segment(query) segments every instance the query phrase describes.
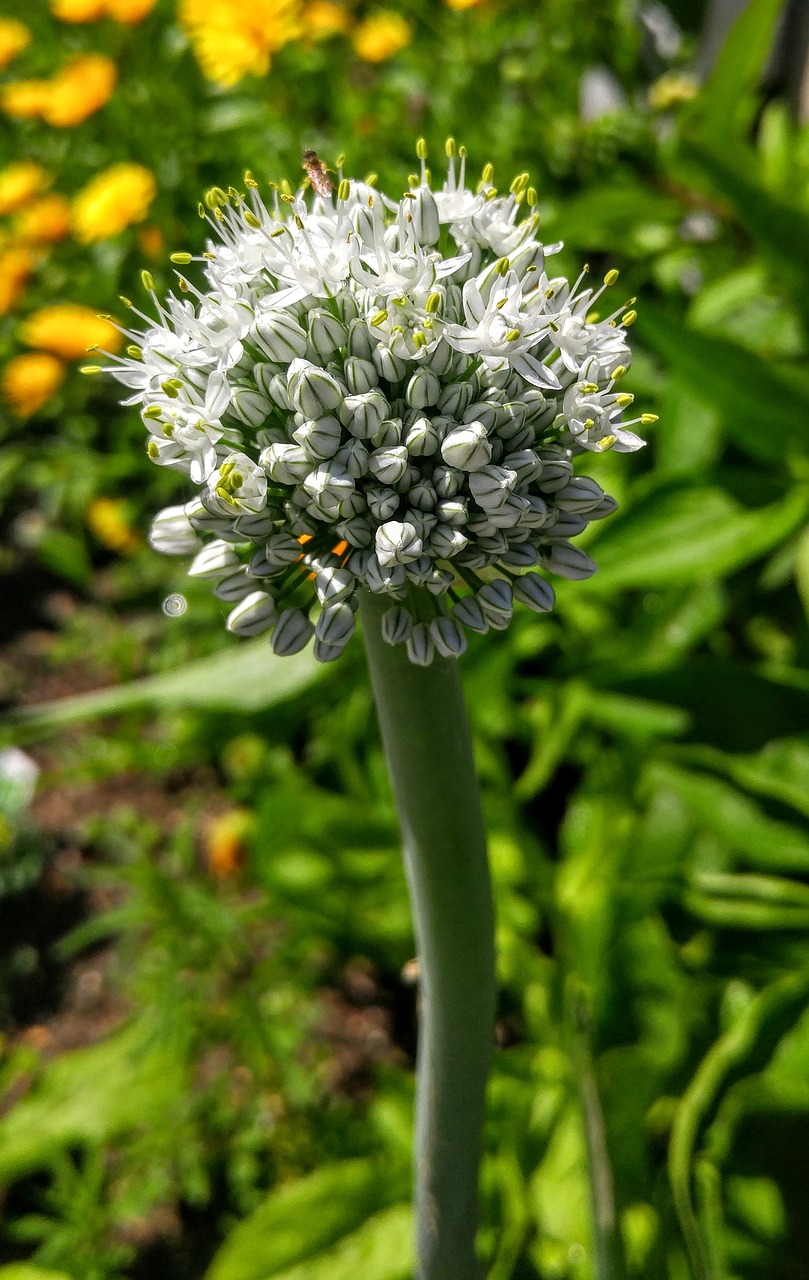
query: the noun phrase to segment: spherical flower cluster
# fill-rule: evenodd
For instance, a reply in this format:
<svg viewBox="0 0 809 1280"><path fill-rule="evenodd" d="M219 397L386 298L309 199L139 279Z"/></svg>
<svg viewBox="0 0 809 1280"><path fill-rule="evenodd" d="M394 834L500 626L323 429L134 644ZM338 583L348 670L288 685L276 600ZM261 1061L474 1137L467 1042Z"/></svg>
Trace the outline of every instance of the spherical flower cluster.
<svg viewBox="0 0 809 1280"><path fill-rule="evenodd" d="M358 590L389 598L383 634L419 664L464 651L467 633L506 628L517 600L539 612L551 609L555 595L544 573L575 579L591 576L596 564L570 540L617 505L593 479L573 474L573 457L583 451L636 450L642 439L622 416L633 398L617 389L630 361L625 331L636 315L624 305L600 320L591 313L618 273L589 288L586 269L572 285L549 269L559 245L538 241L537 196L522 173L499 195L488 164L475 190L466 186L466 157L448 140L449 170L441 190L432 190L420 141L421 171L398 202L338 172L334 187L314 153L306 153L314 193L280 188L266 205L251 174L245 175L246 194L214 188L199 209L220 238L204 255L205 290L179 276L179 294L159 304L148 272L143 279L157 310L157 324L127 303L147 324L146 331L127 330L127 354L107 364L141 410L153 462L182 471L197 490L189 502L163 510L154 521L150 543L163 553L195 555L189 573L212 581L216 597L232 606L226 626L238 634L269 633L276 654L296 653L313 638L316 658L336 659L354 630ZM191 262L191 254L174 254L178 266Z"/></svg>

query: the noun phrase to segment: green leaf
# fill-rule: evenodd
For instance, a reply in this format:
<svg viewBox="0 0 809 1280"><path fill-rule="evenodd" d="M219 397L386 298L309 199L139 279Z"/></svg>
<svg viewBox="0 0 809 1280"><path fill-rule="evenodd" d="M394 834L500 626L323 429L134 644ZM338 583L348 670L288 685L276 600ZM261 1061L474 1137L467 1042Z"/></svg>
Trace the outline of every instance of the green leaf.
<svg viewBox="0 0 809 1280"><path fill-rule="evenodd" d="M282 1272L268 1274L265 1280L360 1280L411 1280L415 1264L415 1256L411 1209L405 1205L396 1205L377 1214L337 1245L318 1256Z"/></svg>
<svg viewBox="0 0 809 1280"><path fill-rule="evenodd" d="M650 768L649 777L655 784L669 786L678 794L687 808L702 827L712 832L722 843L731 847L746 865L781 871L793 871L809 875L809 835L800 828L768 816L754 800L725 780L662 763L656 763Z"/></svg>
<svg viewBox="0 0 809 1280"><path fill-rule="evenodd" d="M773 43L777 23L784 6L784 0L750 0L726 37L708 81L691 109L690 116L698 128L701 136L711 139L720 145L727 146L733 134L737 138L744 137L752 123L759 103L758 89Z"/></svg>
<svg viewBox="0 0 809 1280"><path fill-rule="evenodd" d="M653 492L606 528L594 544L599 571L589 589L601 591L622 587L659 587L729 574L777 546L805 520L809 502L809 494L798 488L777 504L755 510L743 510L724 491L717 489L679 489L662 493Z"/></svg>
<svg viewBox="0 0 809 1280"><path fill-rule="evenodd" d="M772 364L735 343L692 330L654 306L644 303L639 329L643 339L662 359L675 377L695 394L718 409L727 423L729 441L755 458L774 464L789 447L809 448L809 396L778 373Z"/></svg>
<svg viewBox="0 0 809 1280"><path fill-rule="evenodd" d="M21 709L11 715L15 722L37 730L48 730L65 724L123 712L147 705L162 707L184 707L245 713L256 712L296 695L321 677L324 669L308 651L289 658L279 658L272 654L266 640L245 641L215 655L190 663L176 671L135 681L125 685Z"/></svg>
<svg viewBox="0 0 809 1280"><path fill-rule="evenodd" d="M5 1266L0 1266L0 1280L74 1280L67 1273L45 1270L30 1264L22 1263Z"/></svg>
<svg viewBox="0 0 809 1280"><path fill-rule="evenodd" d="M806 280L809 273L809 216L803 208L789 204L768 192L764 187L748 175L757 161L751 151L743 168L727 162L725 149L721 154L695 144L683 143L681 153L690 173L694 172L706 182L711 195L719 194L730 204L736 217L791 288L795 301L806 316Z"/></svg>
<svg viewBox="0 0 809 1280"><path fill-rule="evenodd" d="M71 1146L101 1144L122 1133L160 1123L170 1123L171 1108L183 1091L182 1069L170 1046L150 1038L148 1027L136 1024L89 1048L66 1053L46 1066L31 1092L0 1119L0 1185L49 1164L59 1151Z"/></svg>
<svg viewBox="0 0 809 1280"><path fill-rule="evenodd" d="M371 1214L400 1197L403 1192L402 1179L368 1158L325 1166L307 1177L274 1191L263 1204L233 1230L216 1256L204 1280L265 1280L288 1273L297 1264L322 1256L323 1251L357 1230ZM399 1272L390 1272L398 1279Z"/></svg>
<svg viewBox="0 0 809 1280"><path fill-rule="evenodd" d="M715 1043L704 1059L682 1098L675 1114L669 1150L669 1174L675 1206L685 1235L697 1280L710 1280L705 1247L693 1203L691 1183L696 1145L700 1134L721 1096L735 1080L764 1066L772 1055L779 1041L801 1015L809 1000L809 970L778 979L766 988L741 1014L732 1028Z"/></svg>

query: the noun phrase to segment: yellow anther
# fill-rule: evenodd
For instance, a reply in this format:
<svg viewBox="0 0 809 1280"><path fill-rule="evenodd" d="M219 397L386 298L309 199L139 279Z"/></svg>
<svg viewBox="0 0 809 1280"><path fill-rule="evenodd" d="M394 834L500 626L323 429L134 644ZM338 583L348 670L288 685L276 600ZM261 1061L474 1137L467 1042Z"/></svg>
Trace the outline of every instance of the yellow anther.
<svg viewBox="0 0 809 1280"><path fill-rule="evenodd" d="M213 211L215 217L220 223L225 221L224 215L219 207L216 207Z"/></svg>
<svg viewBox="0 0 809 1280"><path fill-rule="evenodd" d="M284 178L281 183L279 189L282 195L290 200L294 198L291 186L288 179Z"/></svg>
<svg viewBox="0 0 809 1280"><path fill-rule="evenodd" d="M180 265L188 265L193 259L191 254L187 252L178 252L170 255L170 260L173 264Z"/></svg>
<svg viewBox="0 0 809 1280"><path fill-rule="evenodd" d="M79 372L84 375L89 376L95 376L101 374L103 371L102 367L97 365L80 366Z"/></svg>
<svg viewBox="0 0 809 1280"><path fill-rule="evenodd" d="M385 310L381 310L374 314L369 322L372 327L377 327L383 324L388 319L388 312Z"/></svg>
<svg viewBox="0 0 809 1280"><path fill-rule="evenodd" d="M600 312L596 310L590 312L586 315L585 319L587 324L593 324L597 323L600 317Z"/></svg>
<svg viewBox="0 0 809 1280"><path fill-rule="evenodd" d="M603 436L596 446L597 451L602 452L608 451L610 449L616 444L616 437L612 435Z"/></svg>
<svg viewBox="0 0 809 1280"><path fill-rule="evenodd" d="M615 397L615 403L622 408L626 408L634 402L634 395L630 393L623 393Z"/></svg>
<svg viewBox="0 0 809 1280"><path fill-rule="evenodd" d="M646 413L642 415L640 421L643 426L647 426L651 425L659 420L659 415Z"/></svg>
<svg viewBox="0 0 809 1280"><path fill-rule="evenodd" d="M538 202L538 193L536 188L529 186L526 193L526 198L528 205L532 208L536 206Z"/></svg>
<svg viewBox="0 0 809 1280"><path fill-rule="evenodd" d="M129 344L126 348L126 353L133 359L141 359L143 354L141 347L135 344Z"/></svg>
<svg viewBox="0 0 809 1280"><path fill-rule="evenodd" d="M624 377L627 372L627 367L619 364L612 372L610 376L612 380L617 381Z"/></svg>
<svg viewBox="0 0 809 1280"><path fill-rule="evenodd" d="M261 223L258 217L249 210L245 210L243 214L243 219L247 225L254 229L261 229Z"/></svg>
<svg viewBox="0 0 809 1280"><path fill-rule="evenodd" d="M338 170L345 164L346 158L346 153L340 153L337 157L335 161L335 165Z"/></svg>
<svg viewBox="0 0 809 1280"><path fill-rule="evenodd" d="M217 255L212 252L203 252L201 256L204 260L217 261Z"/></svg>
<svg viewBox="0 0 809 1280"><path fill-rule="evenodd" d="M625 327L629 327L637 320L637 312L634 310L628 310L621 318L621 322Z"/></svg>
<svg viewBox="0 0 809 1280"><path fill-rule="evenodd" d="M445 154L448 159L454 158L457 150L454 137L450 136L446 139L445 146Z"/></svg>
<svg viewBox="0 0 809 1280"><path fill-rule="evenodd" d="M482 170L481 179L482 184L486 185L490 185L493 179L494 173L493 165L489 162L487 162Z"/></svg>
<svg viewBox="0 0 809 1280"><path fill-rule="evenodd" d="M343 178L340 182L338 187L337 196L338 200L344 201L348 199L350 195L350 180Z"/></svg>
<svg viewBox="0 0 809 1280"><path fill-rule="evenodd" d="M145 409L142 413L143 418L151 420L159 420L162 416L162 410L160 406L152 405Z"/></svg>
<svg viewBox="0 0 809 1280"><path fill-rule="evenodd" d="M519 329L514 328L506 332L505 338L509 342L513 342L517 340L522 336Z"/></svg>
<svg viewBox="0 0 809 1280"><path fill-rule="evenodd" d="M427 344L427 340L424 334L419 330L415 330L412 335L414 343L418 348L424 348Z"/></svg>
<svg viewBox="0 0 809 1280"><path fill-rule="evenodd" d="M604 285L611 286L617 282L620 272L616 269L612 269L607 272L604 278Z"/></svg>
<svg viewBox="0 0 809 1280"><path fill-rule="evenodd" d="M150 440L147 446L147 453L150 458L154 460L159 459L159 448L154 440Z"/></svg>
<svg viewBox="0 0 809 1280"><path fill-rule="evenodd" d="M416 187L420 185L420 179L418 175L414 174L409 174L407 179L409 187Z"/></svg>
<svg viewBox="0 0 809 1280"><path fill-rule="evenodd" d="M592 428L595 424L594 419L590 418L586 418L584 424L585 428L588 429Z"/></svg>
<svg viewBox="0 0 809 1280"><path fill-rule="evenodd" d="M488 201L496 198L498 193L497 188L493 187L488 187L484 194L484 198Z"/></svg>
<svg viewBox="0 0 809 1280"><path fill-rule="evenodd" d="M155 285L154 278L148 270L143 270L141 273L141 279L144 286L148 291L153 292L155 291Z"/></svg>
<svg viewBox="0 0 809 1280"><path fill-rule="evenodd" d="M379 174L373 171L366 175L364 180L367 186L374 187L378 181Z"/></svg>
<svg viewBox="0 0 809 1280"><path fill-rule="evenodd" d="M297 213L294 216L294 220L297 228L302 231L304 224L302 218Z"/></svg>
<svg viewBox="0 0 809 1280"><path fill-rule="evenodd" d="M204 204L201 201L198 205L198 216L203 219L206 217L206 209Z"/></svg>
<svg viewBox="0 0 809 1280"><path fill-rule="evenodd" d="M119 295L119 299L123 305L129 309L132 309L133 303L128 298L122 295Z"/></svg>
<svg viewBox="0 0 809 1280"><path fill-rule="evenodd" d="M417 140L416 147L416 155L419 160L426 160L428 152L426 140L422 137Z"/></svg>
<svg viewBox="0 0 809 1280"><path fill-rule="evenodd" d="M189 291L189 286L188 282L181 275L178 279L178 285L181 291L185 293Z"/></svg>
<svg viewBox="0 0 809 1280"><path fill-rule="evenodd" d="M592 382L585 382L581 384L579 389L585 394L593 394L598 392L599 388L597 384Z"/></svg>
<svg viewBox="0 0 809 1280"><path fill-rule="evenodd" d="M257 189L259 185L250 169L245 171L244 178L245 185L249 188L253 189Z"/></svg>
<svg viewBox="0 0 809 1280"><path fill-rule="evenodd" d="M502 277L509 271L509 259L506 257L500 257L495 264L495 270L496 274Z"/></svg>

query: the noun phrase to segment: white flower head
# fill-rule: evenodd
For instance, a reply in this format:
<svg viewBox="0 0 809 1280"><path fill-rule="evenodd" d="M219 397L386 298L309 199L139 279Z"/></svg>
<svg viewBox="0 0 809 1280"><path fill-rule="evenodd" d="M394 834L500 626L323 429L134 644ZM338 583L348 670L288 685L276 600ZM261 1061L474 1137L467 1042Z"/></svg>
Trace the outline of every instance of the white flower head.
<svg viewBox="0 0 809 1280"><path fill-rule="evenodd" d="M581 452L632 451L644 444L632 427L654 421L653 415L624 418L632 399L620 384L631 360L625 332L635 318L631 300L604 318L599 298L618 278L611 270L597 289L589 288L587 267L574 283L546 274L547 259L562 247L538 240L537 195L523 172L500 194L488 164L474 190L467 185L467 154L447 140L448 174L440 189L431 186L423 140L416 148L422 166L399 201L339 174L330 195L274 185L266 203L250 173L242 190L213 188L199 208L215 234L203 256L203 288L178 273L180 294L159 303L149 274L143 274L157 317L127 306L147 327L124 330L130 346L107 366L142 412L152 461L184 472L197 491L189 503L163 511L152 526L151 545L169 554L195 554L189 573L210 580L217 597L234 605L226 625L238 635L269 633L276 654L294 654L310 642L322 662L337 659L354 631L358 588L390 597L382 634L419 664L462 654L469 633L504 629L517 603L540 614L554 607L554 592L543 573L582 579L596 570L592 559L570 542L591 521L609 515L616 505L591 478L574 475L573 460ZM177 266L191 262L191 254L175 254Z"/></svg>

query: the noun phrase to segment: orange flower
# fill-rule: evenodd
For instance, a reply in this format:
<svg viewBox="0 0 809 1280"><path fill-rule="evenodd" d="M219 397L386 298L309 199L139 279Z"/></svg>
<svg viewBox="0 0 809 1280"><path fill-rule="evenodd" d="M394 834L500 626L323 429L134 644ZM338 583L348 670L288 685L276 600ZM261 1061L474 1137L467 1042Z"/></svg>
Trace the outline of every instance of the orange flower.
<svg viewBox="0 0 809 1280"><path fill-rule="evenodd" d="M18 214L14 224L14 231L18 240L32 244L46 244L62 239L70 233L70 203L63 195L53 193L34 201Z"/></svg>
<svg viewBox="0 0 809 1280"><path fill-rule="evenodd" d="M87 23L97 21L105 16L106 8L105 0L50 0L50 10L56 18L67 23Z"/></svg>
<svg viewBox="0 0 809 1280"><path fill-rule="evenodd" d="M128 515L127 503L123 500L100 497L91 502L87 512L87 525L102 545L122 556L131 555L138 551L142 545L142 540L132 528Z"/></svg>
<svg viewBox="0 0 809 1280"><path fill-rule="evenodd" d="M86 244L117 235L127 227L143 220L156 193L154 176L139 164L119 163L102 172L77 194L72 205L74 234L79 241Z"/></svg>
<svg viewBox="0 0 809 1280"><path fill-rule="evenodd" d="M137 233L137 241L140 251L149 259L156 260L164 250L164 238L161 229L153 223L145 226L140 227Z"/></svg>
<svg viewBox="0 0 809 1280"><path fill-rule="evenodd" d="M53 356L45 353L36 352L15 357L6 365L2 375L2 394L15 416L22 418L31 417L58 391L64 377L64 365Z"/></svg>
<svg viewBox="0 0 809 1280"><path fill-rule="evenodd" d="M121 334L109 322L100 318L90 308L70 303L61 303L42 308L28 316L20 327L19 336L26 345L47 351L64 359L82 358L90 347L100 347L112 352L117 351L121 343Z"/></svg>
<svg viewBox="0 0 809 1280"><path fill-rule="evenodd" d="M249 5L240 0L180 0L178 12L181 23L187 30L196 56L206 77L226 87L235 84L246 74L264 75L269 68L271 55L286 43L302 34L299 0L250 0Z"/></svg>
<svg viewBox="0 0 809 1280"><path fill-rule="evenodd" d="M0 215L16 212L30 202L31 199L49 185L49 176L42 167L30 161L17 161L0 172Z"/></svg>
<svg viewBox="0 0 809 1280"><path fill-rule="evenodd" d="M307 36L310 40L319 41L347 31L350 25L350 18L348 13L342 5L335 3L330 0L313 0L305 8L303 14L303 25Z"/></svg>
<svg viewBox="0 0 809 1280"><path fill-rule="evenodd" d="M203 837L206 862L211 873L219 880L227 880L243 867L245 861L246 847L255 825L254 815L248 810L241 808L234 808L217 816L209 823Z"/></svg>
<svg viewBox="0 0 809 1280"><path fill-rule="evenodd" d="M144 19L154 7L156 0L107 0L107 12L109 17L118 22L129 25L135 25Z"/></svg>
<svg viewBox="0 0 809 1280"><path fill-rule="evenodd" d="M366 61L375 63L383 61L398 52L408 44L412 37L412 27L401 15L393 11L381 11L372 15L359 24L353 35L353 45L359 57Z"/></svg>
<svg viewBox="0 0 809 1280"><path fill-rule="evenodd" d="M0 71L4 70L22 50L28 46L31 40L31 33L24 24L12 18L0 18Z"/></svg>
<svg viewBox="0 0 809 1280"><path fill-rule="evenodd" d="M0 101L5 112L15 118L26 119L41 117L47 106L51 86L49 81L40 79L31 79L9 83L0 90Z"/></svg>
<svg viewBox="0 0 809 1280"><path fill-rule="evenodd" d="M27 283L34 270L34 260L30 250L24 247L14 245L0 252L0 316L12 310L24 292Z"/></svg>
<svg viewBox="0 0 809 1280"><path fill-rule="evenodd" d="M106 104L112 94L117 78L115 63L101 54L91 53L78 56L65 66L52 80L43 118L47 123L57 127L69 127L80 123Z"/></svg>

